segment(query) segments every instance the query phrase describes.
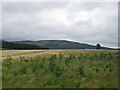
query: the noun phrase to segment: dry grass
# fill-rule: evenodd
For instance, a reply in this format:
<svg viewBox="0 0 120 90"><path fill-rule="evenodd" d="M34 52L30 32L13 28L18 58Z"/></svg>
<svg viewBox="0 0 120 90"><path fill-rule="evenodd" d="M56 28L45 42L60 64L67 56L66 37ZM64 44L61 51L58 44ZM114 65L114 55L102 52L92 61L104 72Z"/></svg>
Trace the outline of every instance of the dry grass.
<svg viewBox="0 0 120 90"><path fill-rule="evenodd" d="M91 53L89 52L94 53L99 53L98 50L93 49L56 49L54 50L2 50L2 60L5 60L8 56L12 56L12 58L15 58L13 59L20 57L21 56L28 57L26 58L31 57L38 56L38 55L43 56L46 55L44 56L49 55L57 54L61 53L66 54L71 52L72 53L76 53L76 54L80 52L83 53ZM101 52L117 52L117 50L99 50Z"/></svg>

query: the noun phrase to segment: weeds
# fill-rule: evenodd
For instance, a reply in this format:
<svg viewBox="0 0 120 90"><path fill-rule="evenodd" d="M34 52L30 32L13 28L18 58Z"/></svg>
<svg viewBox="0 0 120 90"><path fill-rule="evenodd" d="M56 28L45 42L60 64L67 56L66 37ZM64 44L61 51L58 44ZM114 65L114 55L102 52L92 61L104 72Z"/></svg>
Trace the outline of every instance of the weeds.
<svg viewBox="0 0 120 90"><path fill-rule="evenodd" d="M3 75L3 88L18 87L28 87L26 88L38 87L42 88L43 87L47 87L56 88L54 87L61 88L67 88L74 87L72 88L81 87L92 87L107 88L118 87L118 75L117 77L118 70L118 66L117 68L119 54L115 52L107 52L97 51L96 53L91 51L87 52L77 52L76 50L76 53L70 52L63 52L58 55L54 54L54 55L32 57L26 58L21 56L17 59L13 59L13 58L9 56L6 60L2 62L3 68L2 67Z"/></svg>

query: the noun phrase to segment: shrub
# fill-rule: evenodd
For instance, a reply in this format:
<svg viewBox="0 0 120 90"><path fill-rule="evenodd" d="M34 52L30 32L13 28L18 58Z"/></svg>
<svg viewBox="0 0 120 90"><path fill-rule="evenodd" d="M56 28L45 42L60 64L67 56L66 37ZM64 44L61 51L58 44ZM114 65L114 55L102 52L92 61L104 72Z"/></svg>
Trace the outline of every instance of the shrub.
<svg viewBox="0 0 120 90"><path fill-rule="evenodd" d="M24 61L24 56L20 56L19 58L21 63L22 62Z"/></svg>
<svg viewBox="0 0 120 90"><path fill-rule="evenodd" d="M111 74L111 72L109 72L108 71L107 76L110 76Z"/></svg>
<svg viewBox="0 0 120 90"><path fill-rule="evenodd" d="M51 55L49 59L49 61L52 61L56 59L57 58L56 53L55 55Z"/></svg>
<svg viewBox="0 0 120 90"><path fill-rule="evenodd" d="M44 71L45 73L49 71L48 67L44 68Z"/></svg>
<svg viewBox="0 0 120 90"><path fill-rule="evenodd" d="M42 61L45 62L46 58L44 57L43 56Z"/></svg>
<svg viewBox="0 0 120 90"><path fill-rule="evenodd" d="M3 65L7 66L8 68L8 64L9 66L12 62L13 58L10 56L8 57L7 57L5 61L4 60Z"/></svg>
<svg viewBox="0 0 120 90"><path fill-rule="evenodd" d="M107 64L106 67L107 68L110 66Z"/></svg>
<svg viewBox="0 0 120 90"><path fill-rule="evenodd" d="M101 64L102 63L97 64L100 66Z"/></svg>
<svg viewBox="0 0 120 90"><path fill-rule="evenodd" d="M58 66L57 65L54 69L53 73L58 77L62 74L62 68L61 68Z"/></svg>
<svg viewBox="0 0 120 90"><path fill-rule="evenodd" d="M112 72L112 69L110 67L109 71Z"/></svg>
<svg viewBox="0 0 120 90"><path fill-rule="evenodd" d="M32 66L32 72L35 72L36 70L36 68L33 64Z"/></svg>
<svg viewBox="0 0 120 90"><path fill-rule="evenodd" d="M63 56L60 52L59 56L60 60L64 57Z"/></svg>
<svg viewBox="0 0 120 90"><path fill-rule="evenodd" d="M54 55L53 56L52 54L51 59L53 59L53 60L57 58L56 54Z"/></svg>
<svg viewBox="0 0 120 90"><path fill-rule="evenodd" d="M47 85L45 86L54 85L56 82L56 78L54 76L50 76L45 83Z"/></svg>
<svg viewBox="0 0 120 90"><path fill-rule="evenodd" d="M75 58L75 56L76 55L72 54L69 56L69 60L71 60Z"/></svg>
<svg viewBox="0 0 120 90"><path fill-rule="evenodd" d="M101 85L100 88L107 88L103 85Z"/></svg>
<svg viewBox="0 0 120 90"><path fill-rule="evenodd" d="M35 72L33 73L38 72L39 68L40 70L40 65L36 63L35 63L33 64L32 65L32 72Z"/></svg>
<svg viewBox="0 0 120 90"><path fill-rule="evenodd" d="M79 66L78 71L79 69L79 74L83 76L84 76L84 71L82 66Z"/></svg>
<svg viewBox="0 0 120 90"><path fill-rule="evenodd" d="M104 71L106 71L106 68L104 68Z"/></svg>
<svg viewBox="0 0 120 90"><path fill-rule="evenodd" d="M111 63L109 63L109 66L111 66Z"/></svg>
<svg viewBox="0 0 120 90"><path fill-rule="evenodd" d="M41 69L44 68L43 63L41 61L40 66Z"/></svg>
<svg viewBox="0 0 120 90"><path fill-rule="evenodd" d="M82 64L83 69L84 68L84 64Z"/></svg>
<svg viewBox="0 0 120 90"><path fill-rule="evenodd" d="M107 88L111 87L113 85L109 82L107 85Z"/></svg>
<svg viewBox="0 0 120 90"><path fill-rule="evenodd" d="M96 60L98 57L98 56L95 52L94 56Z"/></svg>
<svg viewBox="0 0 120 90"><path fill-rule="evenodd" d="M79 80L75 85L75 87L80 87L81 85L81 81Z"/></svg>
<svg viewBox="0 0 120 90"><path fill-rule="evenodd" d="M96 72L100 71L99 70L99 68L96 68Z"/></svg>
<svg viewBox="0 0 120 90"><path fill-rule="evenodd" d="M69 64L67 63L71 63L70 62L69 58L66 58L65 63L67 65Z"/></svg>
<svg viewBox="0 0 120 90"><path fill-rule="evenodd" d="M78 56L78 59L81 60L81 58L82 57Z"/></svg>
<svg viewBox="0 0 120 90"><path fill-rule="evenodd" d="M18 74L17 70L16 72L15 70L13 73L14 76L17 76Z"/></svg>
<svg viewBox="0 0 120 90"><path fill-rule="evenodd" d="M95 70L96 70L96 66L92 66L92 69Z"/></svg>
<svg viewBox="0 0 120 90"><path fill-rule="evenodd" d="M50 61L49 66L50 71L52 72L54 69L56 65L57 64L53 61Z"/></svg>
<svg viewBox="0 0 120 90"><path fill-rule="evenodd" d="M81 53L80 52L80 57L83 58L83 54Z"/></svg>
<svg viewBox="0 0 120 90"><path fill-rule="evenodd" d="M27 69L26 66L24 66L20 68L19 71L21 74L25 74Z"/></svg>
<svg viewBox="0 0 120 90"><path fill-rule="evenodd" d="M28 62L28 60L26 59L23 61Z"/></svg>
<svg viewBox="0 0 120 90"><path fill-rule="evenodd" d="M93 78L93 74L91 73L90 72L87 76L88 81L89 80Z"/></svg>
<svg viewBox="0 0 120 90"><path fill-rule="evenodd" d="M93 60L93 56L91 56L88 58L92 61Z"/></svg>
<svg viewBox="0 0 120 90"><path fill-rule="evenodd" d="M101 52L99 56L100 59L104 59L104 53Z"/></svg>

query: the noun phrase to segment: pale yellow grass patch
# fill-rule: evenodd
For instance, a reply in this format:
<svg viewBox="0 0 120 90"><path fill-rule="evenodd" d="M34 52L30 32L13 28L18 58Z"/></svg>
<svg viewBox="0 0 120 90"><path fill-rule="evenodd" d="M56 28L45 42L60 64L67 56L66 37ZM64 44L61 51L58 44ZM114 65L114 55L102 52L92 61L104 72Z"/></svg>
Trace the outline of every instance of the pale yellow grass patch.
<svg viewBox="0 0 120 90"><path fill-rule="evenodd" d="M104 52L115 52L118 50L102 50L88 49L53 49L51 50L2 50L2 60L4 60L9 56L11 56L13 58L19 58L21 56L28 57L32 57L40 55L42 56L46 55L50 55L62 53L62 54L71 53L71 52L75 54L76 53L81 53L79 52L84 53L95 53L99 51Z"/></svg>

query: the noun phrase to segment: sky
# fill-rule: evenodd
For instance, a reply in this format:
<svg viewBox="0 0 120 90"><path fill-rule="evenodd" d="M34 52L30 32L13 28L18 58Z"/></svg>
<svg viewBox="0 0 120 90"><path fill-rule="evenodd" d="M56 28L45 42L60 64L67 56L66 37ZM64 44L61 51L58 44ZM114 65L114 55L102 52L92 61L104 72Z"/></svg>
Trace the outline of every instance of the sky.
<svg viewBox="0 0 120 90"><path fill-rule="evenodd" d="M66 40L73 41L95 45L100 42L101 46L113 47L117 47L118 45L118 3L112 2L4 2L2 5L2 39L5 40L10 41L31 40L37 41L38 40Z"/></svg>

